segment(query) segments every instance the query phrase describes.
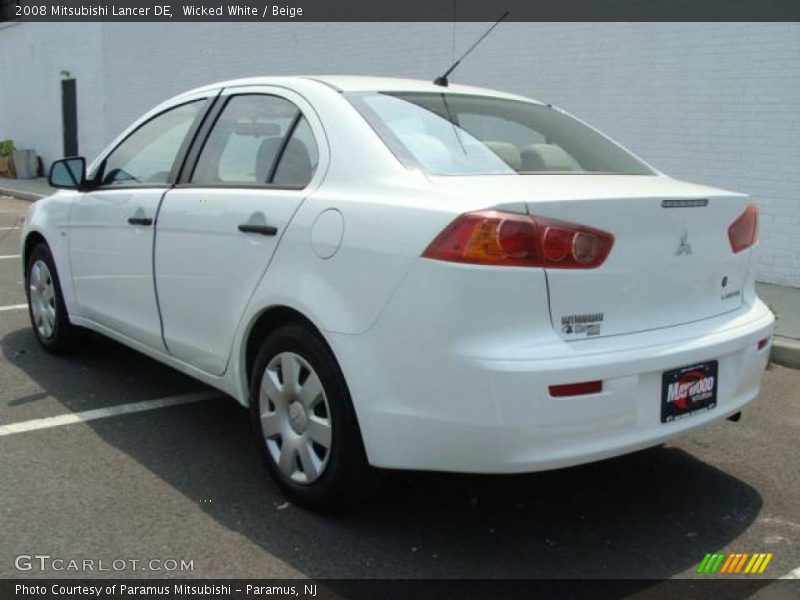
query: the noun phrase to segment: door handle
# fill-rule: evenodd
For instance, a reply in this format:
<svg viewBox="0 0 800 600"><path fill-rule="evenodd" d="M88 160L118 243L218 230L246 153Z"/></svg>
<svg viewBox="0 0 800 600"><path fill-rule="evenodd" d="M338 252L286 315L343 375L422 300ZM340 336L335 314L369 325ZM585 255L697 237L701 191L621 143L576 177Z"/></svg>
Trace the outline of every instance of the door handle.
<svg viewBox="0 0 800 600"><path fill-rule="evenodd" d="M152 225L153 221L151 218L139 217L130 217L127 222L131 225L149 226Z"/></svg>
<svg viewBox="0 0 800 600"><path fill-rule="evenodd" d="M273 236L277 234L277 228L273 226L266 225L248 224L241 224L238 226L238 230L244 233L255 233L267 236Z"/></svg>

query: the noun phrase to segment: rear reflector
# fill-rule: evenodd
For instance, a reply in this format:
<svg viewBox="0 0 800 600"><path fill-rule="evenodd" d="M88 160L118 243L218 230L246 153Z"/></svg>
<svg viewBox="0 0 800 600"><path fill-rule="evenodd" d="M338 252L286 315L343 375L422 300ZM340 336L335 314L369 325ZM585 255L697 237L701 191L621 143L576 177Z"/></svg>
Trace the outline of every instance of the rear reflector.
<svg viewBox="0 0 800 600"><path fill-rule="evenodd" d="M500 266L519 266L570 269L589 269L599 267L609 255L614 239L610 233L578 224L547 218L488 210L462 214L451 223L431 242L422 257L443 261Z"/></svg>
<svg viewBox="0 0 800 600"><path fill-rule="evenodd" d="M552 397L560 397L584 395L593 394L602 392L602 381L593 381L559 385L549 386L549 392Z"/></svg>
<svg viewBox="0 0 800 600"><path fill-rule="evenodd" d="M757 345L757 349L760 350L767 346L768 342L769 344L769 337L763 339L759 341Z"/></svg>
<svg viewBox="0 0 800 600"><path fill-rule="evenodd" d="M754 204L749 204L741 215L732 223L728 229L728 234L731 247L734 253L740 252L752 246L757 241L758 223L758 207Z"/></svg>

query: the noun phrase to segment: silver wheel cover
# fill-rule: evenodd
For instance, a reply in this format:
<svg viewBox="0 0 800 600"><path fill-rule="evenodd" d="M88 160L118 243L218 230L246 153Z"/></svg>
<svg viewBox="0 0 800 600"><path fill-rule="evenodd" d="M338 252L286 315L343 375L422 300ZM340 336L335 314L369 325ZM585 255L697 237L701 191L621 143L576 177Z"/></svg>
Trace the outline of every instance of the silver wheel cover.
<svg viewBox="0 0 800 600"><path fill-rule="evenodd" d="M35 329L40 337L46 339L51 338L54 332L56 319L56 299L55 284L48 266L42 259L35 261L31 268L29 276L29 294L31 311Z"/></svg>
<svg viewBox="0 0 800 600"><path fill-rule="evenodd" d="M259 412L262 430L269 454L283 475L299 484L311 484L324 473L330 455L332 436L332 424L328 400L318 375L305 359L293 352L282 352L271 359L264 372L259 393Z"/></svg>

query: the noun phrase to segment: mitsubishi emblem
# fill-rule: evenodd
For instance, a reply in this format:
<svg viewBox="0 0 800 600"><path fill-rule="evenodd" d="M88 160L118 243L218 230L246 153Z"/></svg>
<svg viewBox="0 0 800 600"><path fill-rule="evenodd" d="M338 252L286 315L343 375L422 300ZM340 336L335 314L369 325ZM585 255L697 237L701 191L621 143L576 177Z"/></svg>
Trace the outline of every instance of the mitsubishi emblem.
<svg viewBox="0 0 800 600"><path fill-rule="evenodd" d="M692 254L692 248L688 241L688 232L685 227L681 233L680 242L675 254L678 256L684 255L688 255Z"/></svg>

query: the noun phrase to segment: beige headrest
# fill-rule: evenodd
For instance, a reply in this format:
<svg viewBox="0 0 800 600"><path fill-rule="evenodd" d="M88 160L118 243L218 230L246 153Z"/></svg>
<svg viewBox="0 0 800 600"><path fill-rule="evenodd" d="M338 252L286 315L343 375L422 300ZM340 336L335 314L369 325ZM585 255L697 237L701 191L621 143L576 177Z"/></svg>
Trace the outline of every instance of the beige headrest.
<svg viewBox="0 0 800 600"><path fill-rule="evenodd" d="M511 143L495 141L484 141L483 143L508 165L516 171L522 170L522 159L519 149Z"/></svg>
<svg viewBox="0 0 800 600"><path fill-rule="evenodd" d="M273 137L269 138L265 138L261 143L257 152L255 170L257 183L265 183L270 172L271 167L280 146L282 138L278 137Z"/></svg>
<svg viewBox="0 0 800 600"><path fill-rule="evenodd" d="M576 171L574 159L560 147L556 145L539 143L526 146L521 150L522 171Z"/></svg>
<svg viewBox="0 0 800 600"><path fill-rule="evenodd" d="M314 172L308 150L304 142L293 137L288 143L285 148L277 170L275 174L274 181L280 185L301 186L305 186L311 181Z"/></svg>

